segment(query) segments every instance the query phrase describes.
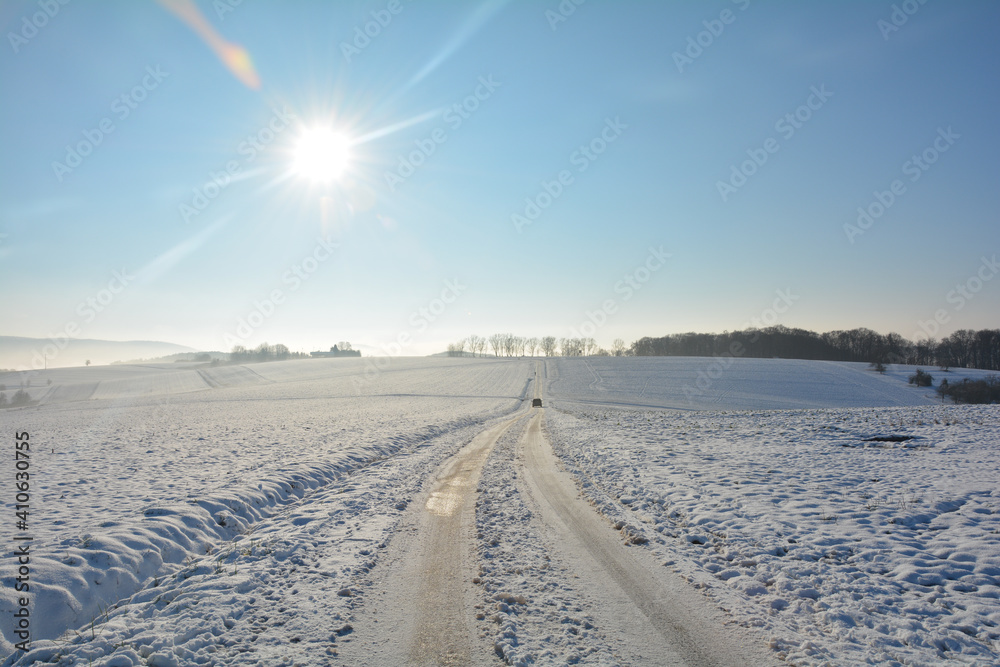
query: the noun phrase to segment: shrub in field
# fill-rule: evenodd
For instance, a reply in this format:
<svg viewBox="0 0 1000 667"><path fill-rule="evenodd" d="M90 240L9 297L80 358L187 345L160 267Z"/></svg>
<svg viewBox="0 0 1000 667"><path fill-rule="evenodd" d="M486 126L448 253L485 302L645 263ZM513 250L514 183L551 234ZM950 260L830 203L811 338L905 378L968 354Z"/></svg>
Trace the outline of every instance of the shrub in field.
<svg viewBox="0 0 1000 667"><path fill-rule="evenodd" d="M927 387L933 385L933 378L930 374L918 369L915 374L909 377L909 384L913 384L919 387Z"/></svg>
<svg viewBox="0 0 1000 667"><path fill-rule="evenodd" d="M937 391L942 397L950 397L954 403L987 404L1000 403L1000 377L992 375L982 380L974 380L964 379L960 382L954 383L942 382Z"/></svg>
<svg viewBox="0 0 1000 667"><path fill-rule="evenodd" d="M9 404L13 407L28 405L32 403L30 394L22 389L19 389L13 396Z"/></svg>

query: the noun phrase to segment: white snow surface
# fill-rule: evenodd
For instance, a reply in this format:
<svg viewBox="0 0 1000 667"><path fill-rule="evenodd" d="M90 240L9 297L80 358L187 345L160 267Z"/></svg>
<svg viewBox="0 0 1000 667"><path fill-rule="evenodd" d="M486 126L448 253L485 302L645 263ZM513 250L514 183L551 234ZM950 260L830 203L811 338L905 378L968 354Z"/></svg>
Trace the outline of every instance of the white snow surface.
<svg viewBox="0 0 1000 667"><path fill-rule="evenodd" d="M141 664L152 655L160 655L151 664L220 664L216 634L225 632L257 598L266 599L286 568L320 543L310 536L316 524L325 526L321 540L330 553L310 567L341 590L370 559L374 548L388 539L395 518L432 468L475 435L485 421L521 406L530 363L486 360L337 360L298 361L206 369L214 389L176 381L198 371L150 368L144 373L128 367L93 368L96 382L74 368L73 378L115 397L73 402L44 401L35 407L0 412L5 433L29 432L32 456L31 559L32 637L37 648L22 663L65 655L67 665L114 653L113 664ZM15 562L7 557L0 565L0 657L14 651L13 627ZM352 596L333 596L315 604L321 617ZM75 396L83 393L55 383L46 386L45 396ZM4 528L7 547L13 551L13 506ZM197 606L175 605L176 598L201 598ZM12 483L4 478L4 496L12 495Z"/></svg>
<svg viewBox="0 0 1000 667"><path fill-rule="evenodd" d="M28 431L32 448L32 653L13 654L12 466L0 474L8 520L3 523L5 557L0 565L0 666L46 661L64 665L337 664L337 645L352 638L352 612L367 601L363 582L397 527L400 516L440 465L492 421L520 408L529 394L534 360L398 359L299 360L238 367L191 368L185 364L62 369L38 373L29 389L38 406L0 412L4 432ZM554 448L597 509L633 543L641 543L726 610L733 620L767 634L775 655L793 664L996 665L1000 660L1000 421L997 406L943 406L932 390L905 384L913 368L892 367L881 376L858 364L776 360L680 358L558 358L544 362L545 425ZM555 661L613 663L607 644L563 571L553 545L539 543L514 484L502 476L518 429L504 437L484 471L480 507L483 611L500 618L500 634L492 638L513 663L529 653ZM539 614L516 599L525 589L552 603ZM985 376L981 371L927 369L938 380ZM10 394L20 377L0 375ZM551 563L536 578L530 574L540 562Z"/></svg>
<svg viewBox="0 0 1000 667"><path fill-rule="evenodd" d="M684 410L715 410L748 409L774 410L829 407L912 406L940 404L932 388L920 388L906 384L916 367L889 365L884 375L871 371L862 363L728 357L595 357L591 358L555 358L547 364L549 394L559 405L571 401L582 404L616 405ZM991 373L979 370L957 369L944 373L924 367L935 379L935 385L946 376L952 383L963 378L979 379Z"/></svg>
<svg viewBox="0 0 1000 667"><path fill-rule="evenodd" d="M545 529L534 515L513 470L516 444L524 435L524 422L501 437L480 478L477 511L478 552L480 559L479 575L474 582L483 588L477 614L486 635L492 638L495 650L509 665L524 666L532 664L586 664L619 665L614 650L588 611L587 603L574 584L575 575L562 561L557 549L544 537Z"/></svg>
<svg viewBox="0 0 1000 667"><path fill-rule="evenodd" d="M794 664L1000 665L1000 413L997 406L944 406L904 382L913 369L896 369L883 377L855 365L739 359L741 375L721 377L710 400L731 408L746 404L857 405L862 399L912 407L831 408L800 410L671 411L613 407L617 403L677 400L670 360L661 358L645 392L633 390L644 371L636 361L560 360L550 365L551 393L560 408L545 413L550 440L595 506L613 522L645 537L667 565L704 590L741 623L767 631L776 654ZM698 360L685 360L677 375L689 377ZM759 395L751 378L756 371L764 380ZM947 375L978 377L977 371L955 371ZM572 400L561 400L560 383Z"/></svg>

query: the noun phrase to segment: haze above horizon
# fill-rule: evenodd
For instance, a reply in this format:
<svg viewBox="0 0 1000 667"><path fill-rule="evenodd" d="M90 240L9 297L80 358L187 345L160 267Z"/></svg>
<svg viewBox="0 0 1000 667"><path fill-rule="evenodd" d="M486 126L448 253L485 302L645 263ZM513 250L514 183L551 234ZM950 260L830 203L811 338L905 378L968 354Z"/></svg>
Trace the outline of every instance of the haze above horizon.
<svg viewBox="0 0 1000 667"><path fill-rule="evenodd" d="M0 155L0 335L165 341L208 351L280 342L295 350L325 349L344 339L363 349L423 356L469 335L510 331L522 336L594 337L600 345L686 331L719 332L761 323L824 331L864 327L909 338L1000 326L996 220L999 134L996 130L1000 5L988 2L781 3L746 0L693 3L492 0L465 4L396 0L350 3L161 0L91 4L14 1L0 7L5 39L0 75L7 102L0 110L5 149Z"/></svg>

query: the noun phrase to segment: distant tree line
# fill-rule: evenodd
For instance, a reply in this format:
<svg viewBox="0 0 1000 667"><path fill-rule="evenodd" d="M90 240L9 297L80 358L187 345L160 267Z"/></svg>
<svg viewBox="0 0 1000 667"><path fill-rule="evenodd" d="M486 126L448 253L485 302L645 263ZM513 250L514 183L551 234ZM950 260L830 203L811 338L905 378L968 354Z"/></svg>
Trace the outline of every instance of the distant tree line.
<svg viewBox="0 0 1000 667"><path fill-rule="evenodd" d="M192 354L182 355L175 359L174 360L175 363L198 362L212 362L212 355L206 352Z"/></svg>
<svg viewBox="0 0 1000 667"><path fill-rule="evenodd" d="M493 356L497 357L556 356L739 356L751 358L776 358L864 362L871 363L873 367L896 364L1000 370L1000 329L960 330L941 340L911 341L896 333L881 334L865 327L821 333L778 325L766 328L717 333L684 333L642 338L627 346L622 339L616 339L609 350L599 347L593 338L527 338L508 333L499 333L486 337L474 335L448 345L449 356Z"/></svg>
<svg viewBox="0 0 1000 667"><path fill-rule="evenodd" d="M472 335L455 343L449 344L447 350L448 356L473 356L482 357L491 354L495 357L554 356L625 356L629 351L622 339L615 340L610 351L598 346L593 338L557 338L553 336L537 337L523 337L508 333L499 333L486 337Z"/></svg>
<svg viewBox="0 0 1000 667"><path fill-rule="evenodd" d="M636 356L741 356L755 358L779 358L919 365L936 365L942 368L956 367L1000 370L1000 329L960 330L941 340L910 341L895 333L881 334L866 328L820 333L780 325L761 329L753 329L715 334L688 333L672 334L657 338L645 337L633 343L629 351Z"/></svg>
<svg viewBox="0 0 1000 667"><path fill-rule="evenodd" d="M234 346L229 354L229 363L236 364L256 363L299 358L310 358L307 353L292 352L283 344L270 345L265 342L252 349L239 345Z"/></svg>

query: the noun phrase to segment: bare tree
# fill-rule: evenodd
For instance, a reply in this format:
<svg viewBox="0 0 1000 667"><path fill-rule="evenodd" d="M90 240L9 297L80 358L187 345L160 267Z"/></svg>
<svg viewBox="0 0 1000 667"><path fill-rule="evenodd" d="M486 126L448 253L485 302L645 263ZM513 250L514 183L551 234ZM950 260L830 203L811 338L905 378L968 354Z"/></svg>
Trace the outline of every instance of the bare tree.
<svg viewBox="0 0 1000 667"><path fill-rule="evenodd" d="M502 334L494 334L489 337L489 344L493 351L495 356L499 357L504 348L504 344L505 336Z"/></svg>
<svg viewBox="0 0 1000 667"><path fill-rule="evenodd" d="M507 333L502 335L503 339L503 343L502 343L505 356L513 356L516 354L517 338L513 333Z"/></svg>
<svg viewBox="0 0 1000 667"><path fill-rule="evenodd" d="M562 338L560 341L560 346L563 356L581 356L584 350L583 345L583 340L578 338Z"/></svg>
<svg viewBox="0 0 1000 667"><path fill-rule="evenodd" d="M514 339L514 347L516 355L520 357L524 357L527 344L527 340L525 337L516 336Z"/></svg>
<svg viewBox="0 0 1000 667"><path fill-rule="evenodd" d="M537 337L532 337L527 339L526 344L527 349L530 356L535 357L536 352L539 348L540 342Z"/></svg>
<svg viewBox="0 0 1000 667"><path fill-rule="evenodd" d="M468 344L469 350L475 357L480 351L480 343L481 337L475 334L468 336Z"/></svg>
<svg viewBox="0 0 1000 667"><path fill-rule="evenodd" d="M350 342L342 341L337 343L338 349L342 351L349 351L353 349Z"/></svg>
<svg viewBox="0 0 1000 667"><path fill-rule="evenodd" d="M624 356L626 347L624 341L620 338L616 338L612 344L612 352L614 356L619 357Z"/></svg>
<svg viewBox="0 0 1000 667"><path fill-rule="evenodd" d="M545 356L554 356L556 348L556 339L552 336L546 336L540 339L540 346L542 351Z"/></svg>

